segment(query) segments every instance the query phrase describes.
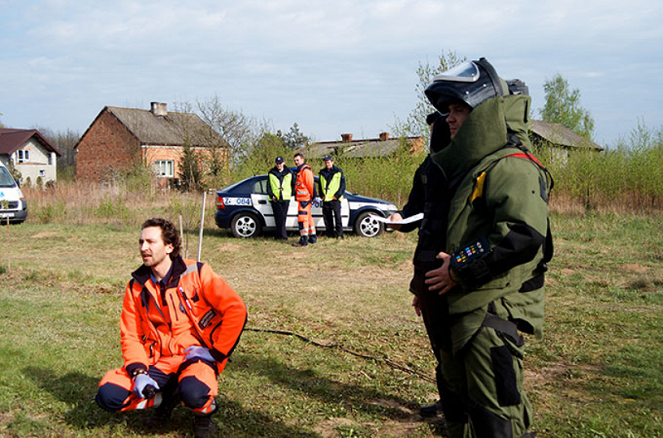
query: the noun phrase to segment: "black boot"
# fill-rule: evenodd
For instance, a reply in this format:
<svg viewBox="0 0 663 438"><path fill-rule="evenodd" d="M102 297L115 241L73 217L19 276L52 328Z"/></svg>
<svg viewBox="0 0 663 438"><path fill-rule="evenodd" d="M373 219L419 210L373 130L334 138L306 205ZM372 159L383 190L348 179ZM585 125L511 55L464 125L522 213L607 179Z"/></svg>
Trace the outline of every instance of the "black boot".
<svg viewBox="0 0 663 438"><path fill-rule="evenodd" d="M442 412L442 408L440 400L438 400L438 401L431 405L427 406L422 406L420 409L420 415L423 417L432 417L436 416L440 413Z"/></svg>
<svg viewBox="0 0 663 438"><path fill-rule="evenodd" d="M179 404L180 400L179 393L175 392L162 399L161 403L154 411L150 417L146 420L145 425L148 430L162 427L165 424L170 420L174 408Z"/></svg>
<svg viewBox="0 0 663 438"><path fill-rule="evenodd" d="M292 244L292 246L299 247L307 246L308 244L308 240L307 236L301 236L299 241L295 243Z"/></svg>

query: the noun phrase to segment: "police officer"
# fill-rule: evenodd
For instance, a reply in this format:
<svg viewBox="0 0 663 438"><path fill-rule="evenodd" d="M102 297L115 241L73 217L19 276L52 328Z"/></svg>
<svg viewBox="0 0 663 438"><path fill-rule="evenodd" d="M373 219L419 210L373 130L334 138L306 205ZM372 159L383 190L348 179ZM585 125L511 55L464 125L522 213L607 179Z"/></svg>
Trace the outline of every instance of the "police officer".
<svg viewBox="0 0 663 438"><path fill-rule="evenodd" d="M333 156L328 155L324 157L325 167L319 171L319 192L322 198L322 208L323 216L327 237L343 239L343 226L341 218L341 201L345 192L345 178L342 170L334 164Z"/></svg>
<svg viewBox="0 0 663 438"><path fill-rule="evenodd" d="M275 166L268 173L269 183L267 187L268 194L272 207L276 228L276 239L287 240L286 224L287 212L294 188L294 180L292 172L284 163L283 157L279 156L275 160Z"/></svg>
<svg viewBox="0 0 663 438"><path fill-rule="evenodd" d="M534 436L529 431L533 409L523 389L523 332L540 336L542 332L545 263L551 256L552 245L547 218L547 203L551 180L548 173L531 155L522 134L526 131L526 109L529 105L529 97L523 94L513 94L488 61L483 58L477 61L469 61L436 77L424 92L436 109L447 116L451 140L449 145L431 154L431 159L442 172L446 193L438 202L447 212L431 229L430 238L439 241L439 252L430 254L421 264L429 264L423 278L413 278L421 307L436 309L427 331L438 357L439 374L438 379L442 407L451 437L513 438Z"/></svg>

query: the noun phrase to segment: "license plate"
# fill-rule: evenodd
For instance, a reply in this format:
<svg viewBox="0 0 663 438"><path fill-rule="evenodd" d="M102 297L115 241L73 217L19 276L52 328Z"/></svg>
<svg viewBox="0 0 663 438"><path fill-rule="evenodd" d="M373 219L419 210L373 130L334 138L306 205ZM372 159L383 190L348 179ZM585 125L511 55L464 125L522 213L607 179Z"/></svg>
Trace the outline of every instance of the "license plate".
<svg viewBox="0 0 663 438"><path fill-rule="evenodd" d="M1 213L0 211L0 218L12 218L16 215L13 213Z"/></svg>

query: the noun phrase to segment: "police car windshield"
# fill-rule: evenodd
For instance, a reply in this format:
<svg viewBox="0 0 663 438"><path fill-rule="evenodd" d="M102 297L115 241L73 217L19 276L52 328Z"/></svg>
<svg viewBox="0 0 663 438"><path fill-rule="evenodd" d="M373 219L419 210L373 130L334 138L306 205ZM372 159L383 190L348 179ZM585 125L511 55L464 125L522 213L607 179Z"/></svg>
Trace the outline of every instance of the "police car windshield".
<svg viewBox="0 0 663 438"><path fill-rule="evenodd" d="M14 179L9 172L5 167L0 167L0 187L7 188L11 187L15 187L15 183Z"/></svg>
<svg viewBox="0 0 663 438"><path fill-rule="evenodd" d="M434 77L433 81L442 81L465 82L476 82L480 76L480 72L477 66L471 61L467 61Z"/></svg>

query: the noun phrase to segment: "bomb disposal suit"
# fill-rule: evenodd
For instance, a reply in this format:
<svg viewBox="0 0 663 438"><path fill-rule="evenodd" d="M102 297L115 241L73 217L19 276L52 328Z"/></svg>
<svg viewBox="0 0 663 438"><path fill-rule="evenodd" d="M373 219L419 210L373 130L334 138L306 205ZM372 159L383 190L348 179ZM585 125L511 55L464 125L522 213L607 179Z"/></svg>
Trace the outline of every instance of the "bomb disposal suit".
<svg viewBox="0 0 663 438"><path fill-rule="evenodd" d="M523 94L510 94L505 82L499 78L490 64L483 58L478 61L467 62L435 78L424 92L439 112L447 112L451 103L463 102L472 109L448 146L431 153L431 160L441 169L443 189L437 193L437 206L429 207L429 222L422 227L411 288L419 296L429 336L439 362L438 386L440 390L442 406L451 437L507 438L534 436L527 432L532 418L531 406L522 388L523 333L542 335L545 261L550 258L552 249L547 218L547 204L551 181L547 172L531 155L525 144L529 97ZM420 272L440 266L441 261L434 256L439 251L450 255L449 277L458 284L444 294L428 289Z"/></svg>
<svg viewBox="0 0 663 438"><path fill-rule="evenodd" d="M102 379L97 397L98 404L104 409L115 412L159 406L162 400L161 391L153 398L137 397L132 390L132 377L145 372L157 382L162 392L177 392L182 402L197 414L211 413L214 409L214 398L218 392L217 374L221 373L239 340L247 318L246 308L241 298L209 265L177 256L172 259L172 268L165 284L160 281L155 284L150 268L144 265L134 272L125 292L120 323L122 352L124 360L124 367L108 372ZM211 357L185 360L185 349L195 346L208 348Z"/></svg>

